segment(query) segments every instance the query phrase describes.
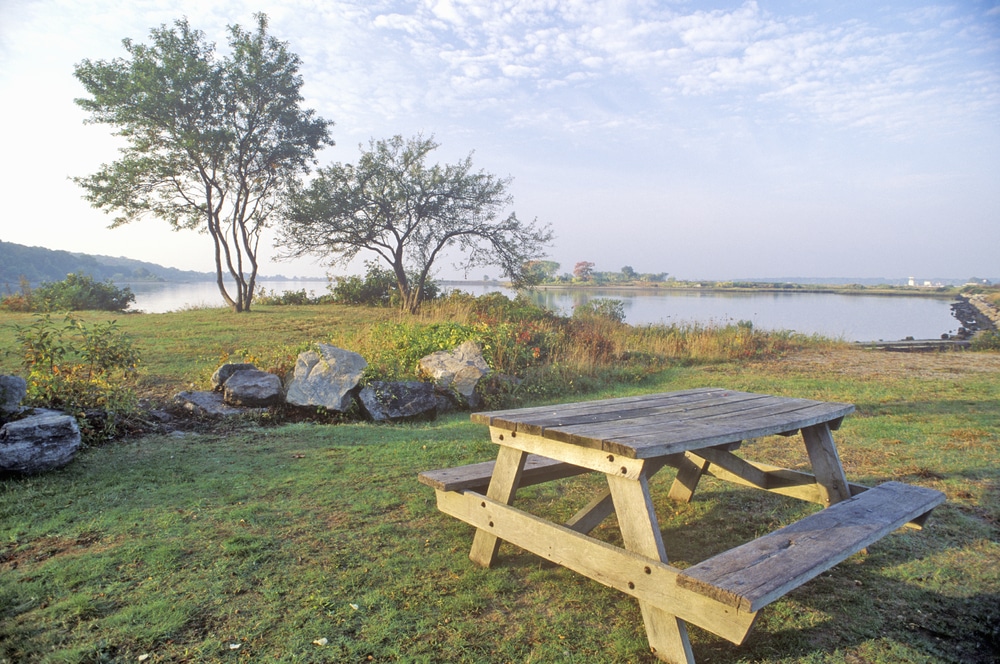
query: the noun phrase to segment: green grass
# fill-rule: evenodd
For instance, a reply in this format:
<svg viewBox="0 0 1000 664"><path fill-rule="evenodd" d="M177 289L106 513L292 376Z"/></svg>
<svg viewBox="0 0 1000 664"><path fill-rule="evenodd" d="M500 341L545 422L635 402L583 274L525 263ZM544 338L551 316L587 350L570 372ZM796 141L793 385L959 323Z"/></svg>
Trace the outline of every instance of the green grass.
<svg viewBox="0 0 1000 664"><path fill-rule="evenodd" d="M49 475L0 481L0 662L135 662L144 654L153 662L656 662L647 647L639 609L632 599L505 544L495 569L481 570L467 560L472 528L436 511L432 490L416 482L418 471L488 459L496 453L484 429L457 415L414 426L292 424L272 427L238 426L226 435L148 436L86 450L67 468ZM949 496L923 531L898 531L764 609L748 641L740 648L695 627L689 630L698 662L994 662L1000 651L1000 375L995 354L960 354L942 360L838 349L825 369L801 361L794 350L783 360L674 367L635 386L610 385L586 396L595 397L711 385L856 403L858 409L835 435L849 479L871 484L894 479L941 489ZM807 514L811 506L705 479L692 503L678 506L664 498L672 473L665 470L652 483L670 562L684 567ZM292 307L291 320L264 312L241 318L217 311L177 314L192 325L187 340L160 339L158 354L173 347L182 358L161 361L170 375L198 381L220 352L240 348L235 322L267 341L272 319L303 327L303 340L350 323L333 315L325 323ZM520 504L541 515L566 519L600 486L592 475L529 488L519 494ZM766 462L802 468L806 455L788 439L775 436L744 446L748 456ZM612 518L594 533L606 541L621 541ZM145 317L124 317L124 325L146 326ZM951 362L964 370L937 369Z"/></svg>

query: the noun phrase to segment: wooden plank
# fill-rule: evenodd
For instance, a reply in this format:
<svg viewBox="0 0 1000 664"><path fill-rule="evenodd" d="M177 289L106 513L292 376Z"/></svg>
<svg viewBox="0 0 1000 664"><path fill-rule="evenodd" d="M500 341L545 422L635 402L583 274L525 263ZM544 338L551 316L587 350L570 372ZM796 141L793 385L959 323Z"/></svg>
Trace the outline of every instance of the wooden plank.
<svg viewBox="0 0 1000 664"><path fill-rule="evenodd" d="M925 514L944 501L944 494L936 490L894 482L888 482L834 505L756 540L713 557L681 572L677 580L679 585L699 592L744 611L756 611L908 522Z"/></svg>
<svg viewBox="0 0 1000 664"><path fill-rule="evenodd" d="M567 521L565 525L575 531L586 534L590 532L608 517L615 512L610 487L598 495L583 508ZM644 474L647 480L655 475L659 470L668 465L679 465L683 460L682 456L676 457L666 457L650 460L645 463Z"/></svg>
<svg viewBox="0 0 1000 664"><path fill-rule="evenodd" d="M713 465L726 470L738 476L747 483L754 487L764 489L768 489L768 475L759 468L727 451L714 448L704 448L691 453L708 461Z"/></svg>
<svg viewBox="0 0 1000 664"><path fill-rule="evenodd" d="M747 460L742 460L747 464L756 468L765 475L764 486L752 483L742 477L719 466L709 466L706 474L725 481L766 490L770 492L818 504L825 505L820 489L816 482L815 476L811 474ZM856 495L868 489L866 486L849 483L852 495Z"/></svg>
<svg viewBox="0 0 1000 664"><path fill-rule="evenodd" d="M752 626L756 614L745 612L695 591L680 587L676 582L679 570L667 564L595 539L472 492L445 492L437 491L438 509L477 528L488 529L509 543L652 605L657 606L736 644L742 643Z"/></svg>
<svg viewBox="0 0 1000 664"><path fill-rule="evenodd" d="M851 497L850 489L829 428L825 423L803 429L802 434L811 464L817 483L820 487L822 503L828 506Z"/></svg>
<svg viewBox="0 0 1000 664"><path fill-rule="evenodd" d="M655 432L638 436L629 436L598 441L602 449L615 454L646 458L675 453L783 433L793 429L799 429L837 419L854 408L848 404L828 404L829 408L813 408L797 412L792 416L776 416L755 420L720 420L714 424L702 425L691 424L675 429L667 424L659 434Z"/></svg>
<svg viewBox="0 0 1000 664"><path fill-rule="evenodd" d="M669 491L668 497L674 501L687 503L691 501L700 478L708 468L709 462L701 458L695 457L689 452L684 454L683 460L678 467L678 471Z"/></svg>
<svg viewBox="0 0 1000 664"><path fill-rule="evenodd" d="M472 419L512 432L530 433L567 443L639 458L647 458L764 435L784 434L823 422L837 422L854 409L852 405L771 396L710 388L705 389L554 406L478 414Z"/></svg>
<svg viewBox="0 0 1000 664"><path fill-rule="evenodd" d="M501 446L513 447L528 453L562 460L573 465L608 474L615 474L632 479L637 479L644 467L645 461L636 459L623 455L610 454L604 451L555 441L535 435L513 432L491 427L491 435L493 442Z"/></svg>
<svg viewBox="0 0 1000 664"><path fill-rule="evenodd" d="M512 503L515 495L526 460L527 454L520 450L501 446L487 492L487 496L491 499L508 505ZM475 534L469 556L472 561L484 567L490 567L495 561L498 553L499 541L495 534L486 529L478 529Z"/></svg>
<svg viewBox="0 0 1000 664"><path fill-rule="evenodd" d="M470 489L482 493L486 492L496 461L484 462L449 468L425 471L418 475L418 480L422 483L438 490L455 491ZM521 476L519 486L528 486L591 472L587 469L529 453Z"/></svg>
<svg viewBox="0 0 1000 664"><path fill-rule="evenodd" d="M547 415L557 416L577 412L588 411L595 408L612 411L628 407L633 404L639 404L666 399L696 399L701 395L725 392L729 391L722 388L707 387L674 392L649 394L579 402L494 411L488 411L471 414L471 420L476 423L489 425L493 425L494 419L502 420L512 417L517 421L528 420L539 415Z"/></svg>
<svg viewBox="0 0 1000 664"><path fill-rule="evenodd" d="M535 413L515 411L490 417L490 425L542 436L550 428L579 424L591 425L643 417L682 412L728 399L756 399L762 396L728 391L713 391L713 392L653 394L641 399L633 399L626 403L613 403L605 401L582 402Z"/></svg>
<svg viewBox="0 0 1000 664"><path fill-rule="evenodd" d="M625 479L611 475L607 477L626 550L634 552L662 563L668 561L645 474L636 481ZM640 607L651 651L659 657L675 664L695 664L685 622L668 609L640 600Z"/></svg>

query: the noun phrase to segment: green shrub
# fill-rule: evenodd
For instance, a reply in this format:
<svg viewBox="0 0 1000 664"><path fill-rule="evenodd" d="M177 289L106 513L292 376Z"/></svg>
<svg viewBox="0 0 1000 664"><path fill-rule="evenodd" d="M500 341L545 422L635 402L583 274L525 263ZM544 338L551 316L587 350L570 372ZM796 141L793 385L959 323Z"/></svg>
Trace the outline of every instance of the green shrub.
<svg viewBox="0 0 1000 664"><path fill-rule="evenodd" d="M614 322L621 323L625 320L624 302L618 299L602 298L596 298L575 307L573 313L573 318L584 318L593 317L606 319Z"/></svg>
<svg viewBox="0 0 1000 664"><path fill-rule="evenodd" d="M441 322L426 324L413 322L384 323L373 326L368 335L367 344L364 354L369 363L367 375L370 379L391 380L416 377L418 361L423 357L437 351L450 350L469 340L477 339L476 330L470 326L455 322Z"/></svg>
<svg viewBox="0 0 1000 664"><path fill-rule="evenodd" d="M56 312L89 310L123 312L135 301L135 296L129 287L118 288L111 281L97 282L88 275L69 273L64 281L58 282L46 282L33 290L25 290L22 284L22 293L18 296L9 296L3 300L3 307L12 310L43 312Z"/></svg>
<svg viewBox="0 0 1000 664"><path fill-rule="evenodd" d="M994 331L982 331L973 336L971 343L971 349L977 351L996 351L1000 350L1000 332Z"/></svg>
<svg viewBox="0 0 1000 664"><path fill-rule="evenodd" d="M333 297L329 295L316 297L310 297L304 288L297 291L283 291L279 293L273 290L266 290L261 288L255 296L255 303L262 305L280 306L297 305L317 305L329 302Z"/></svg>
<svg viewBox="0 0 1000 664"><path fill-rule="evenodd" d="M16 326L16 338L21 347L22 361L27 373L26 379L28 386L27 405L60 409L75 415L80 421L84 441L91 444L113 437L124 419L136 409L136 398L132 390L139 361L138 352L133 348L132 339L118 328L115 321L88 325L68 315L62 325L56 324L47 313L26 326Z"/></svg>
<svg viewBox="0 0 1000 664"><path fill-rule="evenodd" d="M400 300L397 281L395 275L391 270L382 268L376 261L365 262L367 271L363 279L357 276L337 277L336 282L330 289L336 303L373 306L399 306ZM423 289L423 301L428 302L438 297L440 288L434 283L428 280ZM416 281L415 275L409 275L411 283Z"/></svg>

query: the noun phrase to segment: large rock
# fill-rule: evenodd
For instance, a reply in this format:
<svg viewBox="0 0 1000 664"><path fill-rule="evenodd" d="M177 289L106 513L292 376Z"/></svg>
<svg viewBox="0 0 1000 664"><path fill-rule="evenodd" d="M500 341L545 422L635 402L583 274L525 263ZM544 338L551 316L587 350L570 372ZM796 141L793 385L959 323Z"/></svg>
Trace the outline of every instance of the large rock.
<svg viewBox="0 0 1000 664"><path fill-rule="evenodd" d="M373 381L360 391L359 400L361 407L374 422L394 422L424 419L435 419L438 405L437 396L433 385L429 383L415 382L393 382Z"/></svg>
<svg viewBox="0 0 1000 664"><path fill-rule="evenodd" d="M418 364L421 373L432 379L440 386L450 389L462 397L468 407L476 407L482 402L476 388L480 380L490 373L490 369L482 355L479 345L471 341L467 341L451 351L438 351L421 359Z"/></svg>
<svg viewBox="0 0 1000 664"><path fill-rule="evenodd" d="M76 418L61 412L46 410L39 410L25 418L7 423L0 427L0 472L27 474L39 473L59 468L69 463L81 445L81 437Z"/></svg>
<svg viewBox="0 0 1000 664"><path fill-rule="evenodd" d="M292 378L288 385L286 396L287 403L298 406L320 406L332 411L343 412L350 407L363 372L367 366L367 362L361 355L326 344L318 344L317 351L309 351L299 354Z"/></svg>
<svg viewBox="0 0 1000 664"><path fill-rule="evenodd" d="M267 407L281 404L284 397L280 378L273 374L255 369L244 369L232 373L225 381L223 391L224 402L232 406L247 407Z"/></svg>
<svg viewBox="0 0 1000 664"><path fill-rule="evenodd" d="M195 415L214 417L230 417L243 415L251 411L247 409L228 405L224 402L222 393L214 391L184 391L175 395L174 402L181 408Z"/></svg>
<svg viewBox="0 0 1000 664"><path fill-rule="evenodd" d="M27 394L27 384L24 378L14 375L0 375L0 418L20 411L20 405Z"/></svg>
<svg viewBox="0 0 1000 664"><path fill-rule="evenodd" d="M224 386L230 377L238 371L251 370L258 370L255 365L248 363L227 363L220 366L213 374L211 378L211 385L213 390L218 391L223 391Z"/></svg>

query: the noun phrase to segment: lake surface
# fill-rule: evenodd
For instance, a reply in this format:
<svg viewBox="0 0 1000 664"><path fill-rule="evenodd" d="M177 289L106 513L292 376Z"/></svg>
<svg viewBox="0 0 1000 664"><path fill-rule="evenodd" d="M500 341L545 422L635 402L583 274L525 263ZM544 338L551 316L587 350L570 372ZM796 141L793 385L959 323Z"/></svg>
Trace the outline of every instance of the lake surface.
<svg viewBox="0 0 1000 664"><path fill-rule="evenodd" d="M605 289L541 290L530 294L535 302L559 314L570 315L574 307L596 298L611 298L623 301L626 321L631 324L683 324L724 325L749 320L757 329L786 330L854 341L892 341L912 337L918 339L937 339L943 334L956 332L959 325L951 313L952 300L932 297L853 295L826 293L741 293ZM137 297L133 309L154 313L201 307L223 307L222 299L214 282L194 283L128 284ZM276 293L304 290L313 297L327 293L326 281L264 281L259 286ZM450 282L443 285L443 290L461 290L477 295L498 291L512 297L509 290L479 283L457 284Z"/></svg>

